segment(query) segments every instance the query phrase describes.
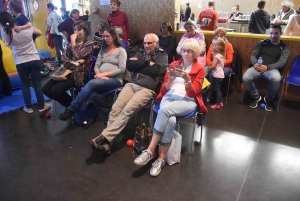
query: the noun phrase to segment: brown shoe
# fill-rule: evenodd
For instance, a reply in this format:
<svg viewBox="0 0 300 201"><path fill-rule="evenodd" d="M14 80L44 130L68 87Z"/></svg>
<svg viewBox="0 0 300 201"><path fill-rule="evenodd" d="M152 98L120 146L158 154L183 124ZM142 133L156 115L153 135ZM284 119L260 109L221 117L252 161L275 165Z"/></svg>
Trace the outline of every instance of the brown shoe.
<svg viewBox="0 0 300 201"><path fill-rule="evenodd" d="M100 134L99 136L95 138L90 141L90 144L93 150L97 149L99 145L104 144L102 143L107 142L106 138L102 135Z"/></svg>

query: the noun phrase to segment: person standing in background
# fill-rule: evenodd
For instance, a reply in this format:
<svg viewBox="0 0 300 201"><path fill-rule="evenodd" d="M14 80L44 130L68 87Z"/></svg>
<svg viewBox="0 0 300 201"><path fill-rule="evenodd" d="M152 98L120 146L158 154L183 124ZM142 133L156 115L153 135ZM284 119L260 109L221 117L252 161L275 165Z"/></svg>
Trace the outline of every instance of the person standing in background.
<svg viewBox="0 0 300 201"><path fill-rule="evenodd" d="M130 30L129 25L128 17L126 13L119 10L120 8L121 2L118 0L111 0L110 3L110 7L112 11L107 17L107 20L110 27L118 26L122 28L123 32L123 41L124 39L127 43L128 42Z"/></svg>
<svg viewBox="0 0 300 201"><path fill-rule="evenodd" d="M63 46L63 42L62 33L59 32L57 27L62 21L61 17L53 10L55 10L55 6L51 3L48 3L47 5L48 17L46 23L49 28L50 26L50 33L53 40L56 53L56 56L58 61L57 66L59 66L62 64L61 57L62 52L64 52Z"/></svg>
<svg viewBox="0 0 300 201"><path fill-rule="evenodd" d="M184 18L182 21L188 21L190 17L191 13L191 8L189 7L190 3L186 3L186 7L187 6L185 11Z"/></svg>
<svg viewBox="0 0 300 201"><path fill-rule="evenodd" d="M215 2L213 1L209 1L208 6L210 8L208 8L204 10L199 14L199 18L198 19L197 24L200 24L201 30L208 30L213 31L218 28L218 20L219 18L217 13L215 10Z"/></svg>
<svg viewBox="0 0 300 201"><path fill-rule="evenodd" d="M277 24L287 24L291 15L295 15L296 13L294 9L293 8L294 5L293 4L291 1L283 1L281 4L281 9L276 16L274 21L276 25Z"/></svg>
<svg viewBox="0 0 300 201"><path fill-rule="evenodd" d="M74 33L73 26L74 23L79 20L87 21L91 15L96 14L99 10L99 8L95 8L94 12L90 13L87 15L80 16L79 10L75 9L72 10L70 16L70 18L66 19L66 20L59 24L58 29L61 32L66 36L69 43L71 42L70 36Z"/></svg>
<svg viewBox="0 0 300 201"><path fill-rule="evenodd" d="M262 0L260 0L257 5L258 9L258 10L252 12L250 16L250 19L248 24L248 28L249 32L259 34L266 34L266 28L267 30L270 26L270 17L269 13L264 10L266 3L266 1Z"/></svg>
<svg viewBox="0 0 300 201"><path fill-rule="evenodd" d="M289 36L300 36L300 4L298 8L296 11L297 15L293 16L292 16L287 25L284 31L284 35Z"/></svg>
<svg viewBox="0 0 300 201"><path fill-rule="evenodd" d="M238 18L243 15L243 14L239 12L239 5L236 5L232 7L232 12L229 18L230 21L235 21L235 18Z"/></svg>

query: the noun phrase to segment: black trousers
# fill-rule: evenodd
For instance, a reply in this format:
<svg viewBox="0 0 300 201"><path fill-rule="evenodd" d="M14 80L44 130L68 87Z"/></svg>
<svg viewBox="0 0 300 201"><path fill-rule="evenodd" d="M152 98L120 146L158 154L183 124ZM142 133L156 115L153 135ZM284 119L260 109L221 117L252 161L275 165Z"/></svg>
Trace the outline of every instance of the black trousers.
<svg viewBox="0 0 300 201"><path fill-rule="evenodd" d="M72 96L70 96L67 92L67 90L75 86L75 84L73 80L69 77L67 80L63 81L55 81L51 79L44 85L43 90L42 90L45 95L52 99L57 101L62 105L66 107L68 107L72 101Z"/></svg>
<svg viewBox="0 0 300 201"><path fill-rule="evenodd" d="M2 83L4 92L7 96L11 96L12 94L12 90L10 80L4 68L3 62L2 59L2 54L3 56L1 45L0 48L0 80Z"/></svg>

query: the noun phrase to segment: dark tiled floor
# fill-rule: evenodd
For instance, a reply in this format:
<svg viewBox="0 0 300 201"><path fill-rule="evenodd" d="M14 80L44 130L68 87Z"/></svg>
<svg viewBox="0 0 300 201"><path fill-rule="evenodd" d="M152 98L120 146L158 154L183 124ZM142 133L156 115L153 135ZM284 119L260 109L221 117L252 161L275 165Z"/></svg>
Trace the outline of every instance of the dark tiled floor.
<svg viewBox="0 0 300 201"><path fill-rule="evenodd" d="M158 178L153 178L148 175L151 164L141 168L134 165L133 161L135 157L130 155L131 149L125 146L126 140L133 136L135 126L139 124L142 115L145 122L149 111L144 110L134 119L130 123L117 139L111 156L105 158L100 152L93 152L88 144L91 139L100 133L104 126L101 121L97 121L89 129L73 126L56 118L54 108L58 114L64 110L58 104L50 110L52 118L48 119L38 113L35 105L33 114L27 114L20 110L6 114L0 116L0 200L129 200L169 200L240 201L262 201L266 200L275 201L300 201L300 137L299 110L281 105L278 111L268 113L261 109L251 109L247 106L239 103L240 93L230 95L227 106L219 111L209 111L205 120L203 140L201 145L195 145L195 151L190 159L187 154L182 154L180 163L173 166L165 166ZM182 125L181 130L182 135L188 135L191 130L191 125ZM184 140L183 151L188 147L187 136L183 136ZM287 100L286 105L292 106Z"/></svg>

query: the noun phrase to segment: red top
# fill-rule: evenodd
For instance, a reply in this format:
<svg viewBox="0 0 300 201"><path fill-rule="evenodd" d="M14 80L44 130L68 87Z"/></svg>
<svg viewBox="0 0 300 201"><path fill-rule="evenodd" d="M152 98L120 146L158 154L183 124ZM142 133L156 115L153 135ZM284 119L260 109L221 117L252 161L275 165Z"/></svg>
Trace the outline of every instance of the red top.
<svg viewBox="0 0 300 201"><path fill-rule="evenodd" d="M201 95L202 85L205 75L205 70L197 61L197 59L195 59L191 70L189 73L190 79L192 83L191 87L190 89L186 89L186 92L187 96L196 98L195 99L199 109L202 112L208 112L208 111L202 99L202 93ZM157 97L157 100L161 101L162 97L169 91L165 89L166 82L167 84L168 80L168 69L167 67L167 71L165 74L163 82L161 87L160 92ZM172 62L172 64L179 65L182 63L183 59L181 58L180 60Z"/></svg>
<svg viewBox="0 0 300 201"><path fill-rule="evenodd" d="M200 25L201 30L209 30L214 31L215 20L219 20L217 12L214 10L209 8L204 10L199 14Z"/></svg>
<svg viewBox="0 0 300 201"><path fill-rule="evenodd" d="M228 42L225 47L226 51L226 60L224 62L224 68L225 66L228 70L228 72L231 68L231 65L233 60L233 56L234 52L232 44ZM208 66L212 66L213 56L212 48L212 44L211 44L208 50L206 60L206 65Z"/></svg>
<svg viewBox="0 0 300 201"><path fill-rule="evenodd" d="M112 11L112 13L108 14L107 19L108 23L110 27L117 26L121 27L123 31L123 34L122 39L126 41L126 42L128 41L130 29L129 26L128 18L126 13L121 11Z"/></svg>

